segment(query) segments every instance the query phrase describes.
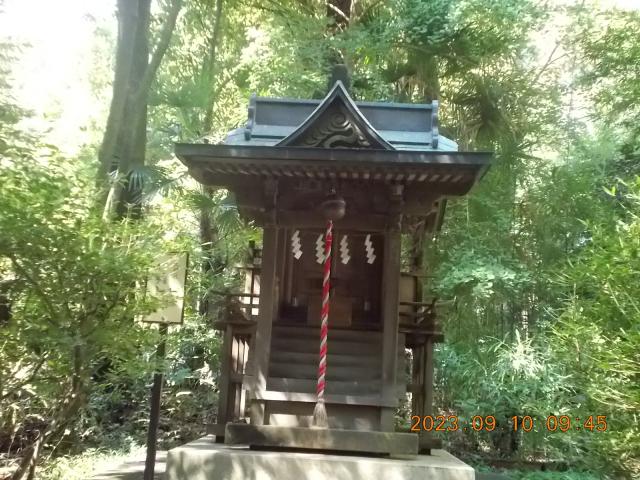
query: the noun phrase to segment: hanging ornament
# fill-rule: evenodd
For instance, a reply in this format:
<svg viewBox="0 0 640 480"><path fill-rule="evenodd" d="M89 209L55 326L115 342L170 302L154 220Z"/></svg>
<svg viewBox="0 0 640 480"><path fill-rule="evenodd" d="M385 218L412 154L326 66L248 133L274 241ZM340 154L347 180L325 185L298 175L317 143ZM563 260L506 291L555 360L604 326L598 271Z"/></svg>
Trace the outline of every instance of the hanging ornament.
<svg viewBox="0 0 640 480"><path fill-rule="evenodd" d="M325 378L327 366L327 362L329 318L329 306L331 286L330 282L331 274L331 254L333 235L333 221L344 218L346 204L343 198L337 195L333 190L321 205L321 209L327 221L327 227L325 235L324 252L324 271L322 289L321 323L320 332L320 343L317 388L317 398L313 413L312 422L312 427L323 428L327 429L329 425L327 412L324 397L326 382Z"/></svg>
<svg viewBox="0 0 640 480"><path fill-rule="evenodd" d="M347 235L343 235L341 240L340 243L340 254L341 262L346 265L350 260L350 255L348 243Z"/></svg>
<svg viewBox="0 0 640 480"><path fill-rule="evenodd" d="M368 264L373 264L376 258L374 251L373 243L372 243L370 234L367 234L365 240L365 246L367 261Z"/></svg>
<svg viewBox="0 0 640 480"><path fill-rule="evenodd" d="M301 243L300 234L299 230L296 230L293 234L291 240L291 247L293 255L296 260L300 259L302 255L302 248Z"/></svg>
<svg viewBox="0 0 640 480"><path fill-rule="evenodd" d="M317 237L316 244L316 260L318 264L323 264L323 263L325 259L325 246L324 239L322 234L321 234Z"/></svg>

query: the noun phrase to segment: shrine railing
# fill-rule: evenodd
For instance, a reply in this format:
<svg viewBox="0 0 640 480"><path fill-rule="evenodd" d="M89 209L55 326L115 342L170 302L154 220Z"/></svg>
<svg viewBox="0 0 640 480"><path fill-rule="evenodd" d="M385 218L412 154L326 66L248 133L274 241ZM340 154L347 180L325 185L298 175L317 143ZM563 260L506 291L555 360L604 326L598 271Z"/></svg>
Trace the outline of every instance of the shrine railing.
<svg viewBox="0 0 640 480"><path fill-rule="evenodd" d="M229 422L245 421L245 412L246 394L243 388L243 382L248 369L249 352L254 345L256 322L259 311L259 294L253 293L209 292L222 298L218 304L218 318L213 324L214 328L223 332L223 342L221 354L221 366L218 384L218 407L216 424L208 426L208 431L222 441L224 435L225 425Z"/></svg>

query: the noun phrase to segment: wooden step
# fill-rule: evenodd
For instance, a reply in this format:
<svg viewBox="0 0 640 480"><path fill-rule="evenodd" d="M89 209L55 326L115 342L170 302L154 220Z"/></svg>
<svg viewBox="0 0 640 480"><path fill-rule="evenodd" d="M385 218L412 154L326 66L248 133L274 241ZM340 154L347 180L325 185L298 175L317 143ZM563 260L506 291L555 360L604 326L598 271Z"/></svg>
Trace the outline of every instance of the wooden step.
<svg viewBox="0 0 640 480"><path fill-rule="evenodd" d="M354 330L329 329L329 335L330 341L363 343L373 343L377 345L381 345L382 337L382 332L376 331ZM303 339L318 340L320 335L320 328L314 327L274 326L272 332L272 338Z"/></svg>
<svg viewBox="0 0 640 480"><path fill-rule="evenodd" d="M327 358L327 371L326 373L327 381L338 380L375 380L381 378L381 368L374 366L357 367L352 365L336 365L331 362L331 358ZM314 364L299 364L289 363L271 362L269 371L269 375L275 377L283 377L299 379L315 379L317 376L317 360Z"/></svg>
<svg viewBox="0 0 640 480"><path fill-rule="evenodd" d="M371 343L356 343L349 341L340 341L330 337L328 344L328 349L330 353L345 354L356 356L363 355L382 355L382 345ZM286 338L274 337L272 340L272 352L277 351L281 351L307 353L313 353L318 352L319 346L319 340L311 338Z"/></svg>
<svg viewBox="0 0 640 480"><path fill-rule="evenodd" d="M329 350L328 355L328 361L329 365L342 366L366 367L379 369L381 366L381 358L378 352L374 353L360 355L348 354L339 354ZM291 351L273 350L270 356L271 363L284 363L293 364L312 365L317 366L319 354L317 351L309 352L299 352Z"/></svg>
<svg viewBox="0 0 640 480"><path fill-rule="evenodd" d="M324 397L327 404L355 405L362 405L380 407L396 408L398 403L398 399L395 395L386 398L379 394L367 395L359 395L329 394ZM317 403L317 395L314 393L307 393L285 392L267 390L256 393L256 398L273 402L286 402Z"/></svg>
<svg viewBox="0 0 640 480"><path fill-rule="evenodd" d="M381 382L377 380L360 381L356 380L349 381L335 380L326 382L326 394L333 394L356 395L368 395L379 394L381 391ZM303 393L313 393L316 391L317 381L310 379L298 379L275 377L269 377L267 380L267 389L273 391Z"/></svg>

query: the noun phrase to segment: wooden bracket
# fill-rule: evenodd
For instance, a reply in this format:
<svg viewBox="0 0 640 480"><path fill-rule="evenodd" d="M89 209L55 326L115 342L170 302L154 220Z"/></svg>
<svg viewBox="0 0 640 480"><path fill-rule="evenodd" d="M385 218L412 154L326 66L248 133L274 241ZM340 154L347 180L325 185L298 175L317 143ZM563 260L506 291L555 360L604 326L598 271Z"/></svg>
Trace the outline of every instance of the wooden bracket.
<svg viewBox="0 0 640 480"><path fill-rule="evenodd" d="M264 182L264 189L263 193L264 197L265 217L265 225L276 225L277 221L277 205L278 189L279 183L277 178L267 178Z"/></svg>

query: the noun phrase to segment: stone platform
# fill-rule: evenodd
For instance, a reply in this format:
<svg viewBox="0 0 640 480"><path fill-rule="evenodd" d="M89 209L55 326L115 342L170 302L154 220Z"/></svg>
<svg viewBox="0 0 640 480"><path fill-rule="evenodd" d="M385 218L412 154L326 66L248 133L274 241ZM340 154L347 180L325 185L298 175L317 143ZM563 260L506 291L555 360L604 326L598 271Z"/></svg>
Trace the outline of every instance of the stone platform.
<svg viewBox="0 0 640 480"><path fill-rule="evenodd" d="M431 455L424 455L388 458L301 452L252 450L245 446L231 446L215 443L215 436L207 436L183 446L170 450L168 454L166 480L373 480L377 479L390 480L475 480L475 474L472 468L443 450L433 450Z"/></svg>
<svg viewBox="0 0 640 480"><path fill-rule="evenodd" d="M326 429L299 427L288 427L269 425L254 425L242 423L228 423L226 427L225 444L236 445L244 445L275 449L299 449L320 450L344 453L363 454L418 455L418 435L411 433L382 432L335 429Z"/></svg>

